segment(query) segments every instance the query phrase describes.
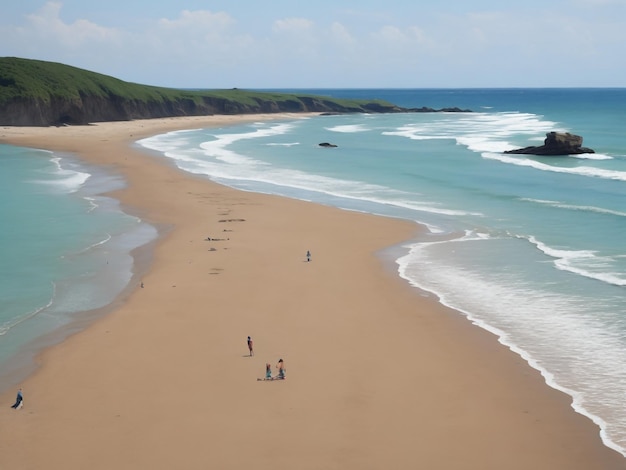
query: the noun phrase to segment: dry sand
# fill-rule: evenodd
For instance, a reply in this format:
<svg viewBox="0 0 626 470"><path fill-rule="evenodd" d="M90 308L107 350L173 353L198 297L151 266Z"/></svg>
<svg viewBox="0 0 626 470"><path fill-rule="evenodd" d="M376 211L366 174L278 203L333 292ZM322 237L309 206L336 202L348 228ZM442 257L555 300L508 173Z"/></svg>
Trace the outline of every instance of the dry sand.
<svg viewBox="0 0 626 470"><path fill-rule="evenodd" d="M38 359L39 369L22 383L26 405L19 411L10 409L15 390L0 395L5 407L0 408L0 469L26 470L131 469L402 469L625 469L626 459L602 444L597 426L572 410L569 397L546 386L540 374L499 343L496 338L407 284L375 255L378 250L411 238L420 228L411 223L361 214L288 199L236 191L180 172L163 159L143 153L129 145L136 139L174 129L205 127L284 116L177 118L57 128L0 128L0 142L73 152L88 162L112 169L127 178L129 188L113 193L134 213L166 230L153 251L151 267L114 309L81 332L46 350ZM262 382L266 361L275 365L280 357L286 361L287 380ZM256 354L249 358L245 337L252 335ZM306 262L306 250L312 251L312 262Z"/></svg>

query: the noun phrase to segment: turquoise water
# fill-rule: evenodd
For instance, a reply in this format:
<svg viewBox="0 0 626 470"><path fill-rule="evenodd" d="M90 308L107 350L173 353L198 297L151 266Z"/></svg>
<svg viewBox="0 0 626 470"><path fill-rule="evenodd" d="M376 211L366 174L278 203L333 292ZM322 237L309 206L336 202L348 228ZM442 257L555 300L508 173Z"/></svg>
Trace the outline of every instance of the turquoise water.
<svg viewBox="0 0 626 470"><path fill-rule="evenodd" d="M68 326L85 317L87 311L106 306L126 287L132 276L133 262L130 251L156 237L156 230L122 211L117 202L102 193L123 187L124 182L115 176L90 167L67 155L59 155L46 151L0 145L0 219L2 223L0 233L0 374L6 387L12 373L31 360L34 342L41 341L41 336Z"/></svg>
<svg viewBox="0 0 626 470"><path fill-rule="evenodd" d="M599 423L605 443L625 454L626 442L626 266L626 140L622 124L626 121L626 89L536 90L305 90L312 93L354 98L381 98L403 106L457 107L473 109L474 113L321 116L293 121L257 123L230 128L175 132L142 140L140 144L174 159L179 168L243 190L273 193L359 211L409 219L425 224L430 232L418 240L408 241L397 260L398 274L413 285L439 295L442 302L458 310L471 321L497 334L500 340L541 371L549 384L572 395L574 408ZM583 135L584 145L597 150L595 154L560 157L539 157L503 154L503 150L540 144L553 129ZM320 141L337 144L338 148L319 148Z"/></svg>

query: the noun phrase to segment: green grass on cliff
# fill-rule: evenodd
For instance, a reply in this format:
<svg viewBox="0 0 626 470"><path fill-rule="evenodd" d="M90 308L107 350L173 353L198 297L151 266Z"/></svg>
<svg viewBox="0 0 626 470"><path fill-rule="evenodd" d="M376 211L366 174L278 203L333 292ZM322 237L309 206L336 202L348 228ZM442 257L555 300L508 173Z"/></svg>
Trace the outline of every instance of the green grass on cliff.
<svg viewBox="0 0 626 470"><path fill-rule="evenodd" d="M40 101L48 104L52 98L57 98L77 101L86 96L121 99L150 103L167 101L190 100L199 104L205 97L222 99L247 106L256 104L258 100L280 102L298 101L305 97L318 99L356 110L367 104L375 103L384 107L391 107L395 105L379 100L350 100L308 95L299 95L265 92L257 92L237 89L225 90L208 90L196 91L157 87L126 82L112 77L58 63L10 57L0 57L0 106L11 101L23 99Z"/></svg>
<svg viewBox="0 0 626 470"><path fill-rule="evenodd" d="M17 98L35 98L47 102L51 96L67 99L78 99L82 96L88 95L104 97L114 95L130 99L147 100L161 99L175 96L176 91L163 88L145 86L124 82L115 78L57 63L8 57L10 58L0 58L0 103Z"/></svg>

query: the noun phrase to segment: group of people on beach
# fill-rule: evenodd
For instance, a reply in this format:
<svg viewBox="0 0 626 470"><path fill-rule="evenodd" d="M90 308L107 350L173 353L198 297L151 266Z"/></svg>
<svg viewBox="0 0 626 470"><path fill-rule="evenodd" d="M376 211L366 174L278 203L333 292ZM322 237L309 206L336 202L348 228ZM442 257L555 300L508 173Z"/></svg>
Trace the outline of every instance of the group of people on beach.
<svg viewBox="0 0 626 470"><path fill-rule="evenodd" d="M257 381L263 381L284 380L285 378L286 370L284 361L281 357L278 362L276 366L277 371L277 375L275 376L272 375L272 369L270 363L266 363L266 369L264 378L258 378ZM249 352L250 357L254 356L254 345L251 336L247 336L247 344ZM306 255L306 261L309 262L311 261L311 254L310 250L307 250ZM208 237L207 240L211 240Z"/></svg>
<svg viewBox="0 0 626 470"><path fill-rule="evenodd" d="M284 359L280 358L276 367L278 371L276 376L272 376L271 364L266 362L266 370L265 377L262 379L260 378L256 380L263 381L284 380L286 371L283 360Z"/></svg>
<svg viewBox="0 0 626 470"><path fill-rule="evenodd" d="M277 372L277 376L272 376L272 369L270 363L266 363L266 368L265 377L256 379L259 381L263 381L284 380L286 371L284 360L280 358L276 366ZM247 344L249 351L249 355L250 357L254 356L254 345L251 336L247 336Z"/></svg>

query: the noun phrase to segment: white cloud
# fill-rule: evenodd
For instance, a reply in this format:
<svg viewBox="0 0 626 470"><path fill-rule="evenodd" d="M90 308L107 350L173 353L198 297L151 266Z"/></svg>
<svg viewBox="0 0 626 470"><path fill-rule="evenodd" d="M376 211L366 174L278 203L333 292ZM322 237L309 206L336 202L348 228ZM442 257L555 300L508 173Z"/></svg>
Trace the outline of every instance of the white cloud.
<svg viewBox="0 0 626 470"><path fill-rule="evenodd" d="M308 32L313 29L314 23L308 19L302 18L287 18L274 21L273 28L272 28L275 33L292 33L301 34L304 32Z"/></svg>
<svg viewBox="0 0 626 470"><path fill-rule="evenodd" d="M332 39L337 44L343 47L349 47L355 45L357 41L350 33L348 29L342 24L335 21L331 26L330 30Z"/></svg>
<svg viewBox="0 0 626 470"><path fill-rule="evenodd" d="M626 6L626 0L573 0L574 4L592 8L599 7L616 5L619 6Z"/></svg>
<svg viewBox="0 0 626 470"><path fill-rule="evenodd" d="M388 44L393 45L398 45L407 42L407 35L396 26L387 25L380 30L374 33L373 35L375 39Z"/></svg>
<svg viewBox="0 0 626 470"><path fill-rule="evenodd" d="M157 22L160 29L181 32L188 34L200 31L201 32L209 30L216 31L225 31L235 23L234 19L226 13L222 12L218 12L214 13L210 11L195 11L183 10L177 19L171 20L164 17Z"/></svg>
<svg viewBox="0 0 626 470"><path fill-rule="evenodd" d="M231 28L236 22L228 14L221 12L214 13L209 11L193 11L183 10L176 19L162 18L145 31L138 34L149 41L144 41L145 47L152 48L154 53L163 60L173 53L179 60L190 60L194 57L203 57L208 64L217 57L223 58L225 52L238 52L238 48L233 51L239 40Z"/></svg>
<svg viewBox="0 0 626 470"><path fill-rule="evenodd" d="M398 64L405 69L412 64L421 63L426 56L438 55L442 59L442 50L443 44L439 43L433 33L416 26L411 26L403 28L391 25L385 25L384 27L372 33L366 38L367 42L367 48L371 56L369 60L375 60L380 63L391 62ZM447 36L445 40L450 39Z"/></svg>
<svg viewBox="0 0 626 470"><path fill-rule="evenodd" d="M284 77L298 73L297 69L301 72L314 63L318 63L324 53L323 38L313 21L299 17L292 17L273 21L272 30L273 35L267 38L267 48L259 52L264 56L269 57L272 62L272 67L277 66L283 68L282 75ZM271 76L276 69L269 71L259 70L259 73Z"/></svg>
<svg viewBox="0 0 626 470"><path fill-rule="evenodd" d="M60 18L61 3L48 2L38 11L27 16L28 25L19 29L24 36L30 37L30 42L45 41L53 41L47 46L56 45L73 49L84 47L85 43L94 43L117 42L122 34L115 29L103 27L84 19L79 19L70 24L64 23Z"/></svg>
<svg viewBox="0 0 626 470"><path fill-rule="evenodd" d="M241 87L317 86L455 86L494 86L493 77L497 75L501 86L531 84L542 85L550 75L553 85L565 84L578 78L578 69L589 63L614 80L624 80L623 66L616 60L626 40L626 29L622 16L588 10L546 8L539 16L532 8L494 11L439 12L409 18L396 14L377 21L372 17L345 15L340 19L329 15L274 18L266 11L264 17L205 10L181 10L160 18L126 22L136 29L106 27L84 14L71 21L64 20L61 2L48 2L38 11L24 16L14 25L0 25L0 54L58 61L137 82L170 86ZM569 0L573 2L610 2L623 5L625 0Z"/></svg>

